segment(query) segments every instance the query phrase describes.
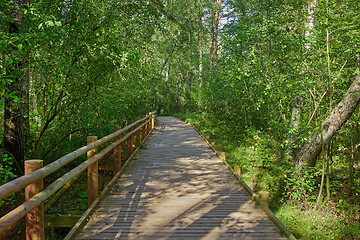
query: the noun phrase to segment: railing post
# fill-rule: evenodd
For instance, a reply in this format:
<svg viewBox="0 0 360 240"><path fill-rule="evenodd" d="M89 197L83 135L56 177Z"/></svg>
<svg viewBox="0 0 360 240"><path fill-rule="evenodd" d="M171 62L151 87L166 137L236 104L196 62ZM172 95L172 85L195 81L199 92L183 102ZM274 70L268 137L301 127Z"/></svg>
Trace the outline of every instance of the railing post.
<svg viewBox="0 0 360 240"><path fill-rule="evenodd" d="M235 165L234 170L236 173L237 174L238 174L240 178L241 176L241 167L240 166L236 166Z"/></svg>
<svg viewBox="0 0 360 240"><path fill-rule="evenodd" d="M133 134L131 134L131 135L127 140L127 159L132 155L133 149ZM131 127L128 131L130 132L134 129L132 128Z"/></svg>
<svg viewBox="0 0 360 240"><path fill-rule="evenodd" d="M147 135L150 133L151 129L151 121L149 121L147 124ZM150 112L147 114L149 115L147 120L150 120L151 117L150 114L152 113Z"/></svg>
<svg viewBox="0 0 360 240"><path fill-rule="evenodd" d="M88 174L87 172L88 180L88 207L90 207L90 206L97 197L98 195L98 162L96 162L88 166ZM93 148L93 149L87 152L87 157L88 159L92 157L98 153L98 148ZM94 142L98 139L97 136L88 136L87 139L87 144Z"/></svg>
<svg viewBox="0 0 360 240"><path fill-rule="evenodd" d="M121 157L122 143L118 145L114 148L113 157L114 155L114 176L116 175L121 168ZM114 137L114 141L115 141L119 140L122 136L122 134L121 134L115 138ZM114 128L114 132L118 131L122 128L117 126L117 127Z"/></svg>
<svg viewBox="0 0 360 240"><path fill-rule="evenodd" d="M259 197L261 200L262 201L266 204L265 205L269 207L269 195L270 195L269 191L260 191L259 193Z"/></svg>
<svg viewBox="0 0 360 240"><path fill-rule="evenodd" d="M146 135L146 130L147 124L145 124L142 128L142 141L145 139ZM148 121L146 119L145 118L144 122Z"/></svg>
<svg viewBox="0 0 360 240"><path fill-rule="evenodd" d="M140 145L141 143L141 135L140 137L141 133L141 129L139 129L136 133L136 145ZM136 125L136 129L137 128L142 124L140 123Z"/></svg>
<svg viewBox="0 0 360 240"><path fill-rule="evenodd" d="M154 129L155 123L155 116L154 115L151 117L154 117L151 122L152 123L151 126L152 124L152 129ZM153 113L155 113L154 111Z"/></svg>
<svg viewBox="0 0 360 240"><path fill-rule="evenodd" d="M40 205L32 210L28 213L27 213L25 217L26 221L26 239L29 240L31 239L44 240L44 205L42 202ZM43 178L25 187L25 202L31 198L38 193L43 190ZM25 175L30 173L43 167L43 160L30 160L25 162Z"/></svg>

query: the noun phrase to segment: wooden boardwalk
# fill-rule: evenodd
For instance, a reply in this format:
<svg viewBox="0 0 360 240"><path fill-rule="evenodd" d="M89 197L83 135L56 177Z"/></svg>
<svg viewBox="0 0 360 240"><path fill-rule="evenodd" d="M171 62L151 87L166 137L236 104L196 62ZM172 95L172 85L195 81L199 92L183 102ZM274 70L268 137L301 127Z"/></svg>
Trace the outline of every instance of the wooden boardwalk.
<svg viewBox="0 0 360 240"><path fill-rule="evenodd" d="M145 148L140 151L107 195L101 202L86 224L75 237L75 239L286 239L261 208L257 206L253 200L234 178L216 155L211 151L203 140L192 127L173 117L158 117L156 127Z"/></svg>

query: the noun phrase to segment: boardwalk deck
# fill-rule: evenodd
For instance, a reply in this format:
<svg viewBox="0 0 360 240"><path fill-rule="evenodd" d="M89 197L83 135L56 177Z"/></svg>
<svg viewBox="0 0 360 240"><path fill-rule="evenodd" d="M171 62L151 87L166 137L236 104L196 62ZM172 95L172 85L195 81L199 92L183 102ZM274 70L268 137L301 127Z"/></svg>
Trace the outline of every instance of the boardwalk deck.
<svg viewBox="0 0 360 240"><path fill-rule="evenodd" d="M285 239L274 224L232 176L216 155L209 148L192 127L172 117L158 117L158 124L151 138L146 142L146 147L140 151L108 194L101 202L86 224L75 237L75 239L193 239Z"/></svg>

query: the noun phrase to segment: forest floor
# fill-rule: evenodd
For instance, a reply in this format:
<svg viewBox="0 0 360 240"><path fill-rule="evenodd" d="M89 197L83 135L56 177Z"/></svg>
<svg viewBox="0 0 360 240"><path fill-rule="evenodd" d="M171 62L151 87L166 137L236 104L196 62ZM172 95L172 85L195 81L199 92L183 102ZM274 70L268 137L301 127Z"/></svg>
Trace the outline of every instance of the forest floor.
<svg viewBox="0 0 360 240"><path fill-rule="evenodd" d="M258 192L262 190L267 190L271 192L270 208L275 214L294 235L298 239L360 239L360 165L355 166L351 189L349 187L348 166L341 163L333 163L330 168L329 183L330 199L328 200L322 195L317 205L318 197L322 175L319 167L297 174L291 162L286 161L281 147L281 143L267 133L254 131L249 137L240 139L231 132L227 132L221 124L213 125L199 114L189 113L187 114L176 114L177 117L197 127L215 148L219 151L226 152L226 159L232 167L236 165L241 167L241 177L254 192ZM322 193L326 193L325 186Z"/></svg>

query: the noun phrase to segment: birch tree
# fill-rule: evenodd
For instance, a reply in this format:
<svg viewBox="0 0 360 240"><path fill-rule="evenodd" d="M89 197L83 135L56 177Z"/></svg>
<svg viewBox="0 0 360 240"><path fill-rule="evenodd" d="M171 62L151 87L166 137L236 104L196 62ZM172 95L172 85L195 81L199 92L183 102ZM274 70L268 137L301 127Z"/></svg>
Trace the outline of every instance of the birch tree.
<svg viewBox="0 0 360 240"><path fill-rule="evenodd" d="M349 119L356 109L359 103L360 99L360 75L357 75L341 101L337 105L327 118L322 122L321 127L311 138L301 151L297 159L296 164L297 168L304 167L314 167L316 163L318 157L321 152L323 144L327 144L337 131L343 126L345 122Z"/></svg>

